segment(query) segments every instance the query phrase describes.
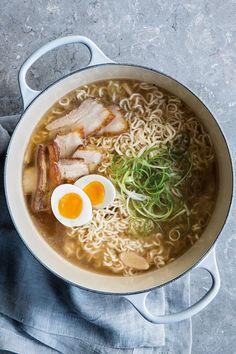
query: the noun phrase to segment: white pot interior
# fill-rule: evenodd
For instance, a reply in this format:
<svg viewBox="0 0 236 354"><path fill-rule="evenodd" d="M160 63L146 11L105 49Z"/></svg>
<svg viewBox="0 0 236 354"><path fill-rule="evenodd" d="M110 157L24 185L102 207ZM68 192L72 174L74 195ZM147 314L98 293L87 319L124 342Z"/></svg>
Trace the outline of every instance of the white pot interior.
<svg viewBox="0 0 236 354"><path fill-rule="evenodd" d="M15 131L9 147L5 173L5 186L8 204L12 218L19 233L24 242L33 254L49 269L59 276L75 284L92 290L113 293L130 293L144 290L163 285L179 276L195 265L205 254L213 244L224 225L230 205L232 193L232 167L226 143L218 125L211 114L201 102L187 89L172 79L160 73L140 67L123 65L108 64L100 66L91 67L68 76L45 90L25 111ZM195 113L202 122L210 134L214 145L218 163L219 187L216 205L210 221L201 238L195 243L193 247L175 261L161 269L137 276L127 277L96 274L80 268L68 262L53 250L41 236L32 221L25 204L22 186L22 169L25 150L33 130L38 122L44 114L58 99L79 86L100 80L113 78L125 78L141 80L154 83L181 98Z"/></svg>

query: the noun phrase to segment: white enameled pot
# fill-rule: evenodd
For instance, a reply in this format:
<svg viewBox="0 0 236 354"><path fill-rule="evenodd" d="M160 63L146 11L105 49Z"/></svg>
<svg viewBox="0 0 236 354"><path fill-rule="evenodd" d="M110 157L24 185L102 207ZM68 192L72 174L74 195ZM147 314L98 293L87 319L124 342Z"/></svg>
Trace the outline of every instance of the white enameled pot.
<svg viewBox="0 0 236 354"><path fill-rule="evenodd" d="M5 168L5 190L8 206L15 226L23 241L31 252L42 264L56 275L73 284L90 291L101 292L105 294L116 294L124 297L133 304L143 317L154 323L168 323L182 320L190 317L200 311L211 302L218 292L220 287L220 279L215 257L214 245L226 221L231 202L233 184L231 159L227 145L221 130L213 116L204 104L187 88L172 78L160 72L141 66L115 63L104 55L100 49L88 38L80 36L70 36L55 40L45 45L29 57L20 69L19 76L19 83L25 110L14 132L8 149ZM99 80L117 79L120 78L135 79L153 83L179 97L192 109L202 122L209 133L213 142L217 158L219 189L215 209L208 225L201 237L190 249L175 261L161 269L131 277L114 276L98 274L79 268L65 260L50 247L41 235L33 223L25 204L22 186L22 171L24 155L27 145L34 128L44 114L58 99L77 87ZM146 298L149 291L155 288L165 285L194 268L204 268L210 273L212 280L211 288L199 301L190 307L178 313L159 316L152 315L146 307ZM26 82L26 74L31 65L44 54L57 47L72 43L81 43L87 46L92 57L88 66L61 79L41 92L32 90Z"/></svg>

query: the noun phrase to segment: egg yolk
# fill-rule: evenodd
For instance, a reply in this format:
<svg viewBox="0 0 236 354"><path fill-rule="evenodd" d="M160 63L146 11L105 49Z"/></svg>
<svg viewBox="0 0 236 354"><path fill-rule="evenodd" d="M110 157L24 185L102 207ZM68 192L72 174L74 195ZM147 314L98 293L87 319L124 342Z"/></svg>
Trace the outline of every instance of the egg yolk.
<svg viewBox="0 0 236 354"><path fill-rule="evenodd" d="M69 193L67 194L66 194L59 200L58 207L59 212L61 216L66 218L73 219L78 218L81 213L83 207L83 203L82 199L78 194L74 193Z"/></svg>
<svg viewBox="0 0 236 354"><path fill-rule="evenodd" d="M105 189L102 183L101 183L97 181L93 181L85 186L83 190L87 194L90 199L91 203L95 206L100 204L104 201L105 193Z"/></svg>

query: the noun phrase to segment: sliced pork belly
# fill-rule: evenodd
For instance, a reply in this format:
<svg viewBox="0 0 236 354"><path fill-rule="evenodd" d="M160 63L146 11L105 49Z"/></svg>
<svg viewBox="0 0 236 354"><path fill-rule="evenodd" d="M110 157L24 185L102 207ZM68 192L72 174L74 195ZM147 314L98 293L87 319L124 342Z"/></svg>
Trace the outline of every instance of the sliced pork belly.
<svg viewBox="0 0 236 354"><path fill-rule="evenodd" d="M50 190L52 190L62 183L61 177L56 162L58 162L60 153L59 150L58 145L54 142L49 144L48 144L49 162L49 169L48 167L49 173L49 182Z"/></svg>
<svg viewBox="0 0 236 354"><path fill-rule="evenodd" d="M54 121L50 123L45 127L50 131L54 130L63 132L74 131L81 131L83 137L94 134L102 128L109 124L115 116L112 112L104 107L102 103L98 103L95 99L89 98L83 101L79 107L71 112L67 115Z"/></svg>
<svg viewBox="0 0 236 354"><path fill-rule="evenodd" d="M82 103L79 108L81 108L80 115L80 117L78 121L73 124L72 130L82 130L84 138L85 137L94 134L98 131L103 127L110 123L114 117L115 117L113 113L107 109L100 103L93 99L89 98L82 102Z"/></svg>
<svg viewBox="0 0 236 354"><path fill-rule="evenodd" d="M54 161L58 161L60 156L60 153L58 145L54 142L51 143L47 145L49 156L49 162Z"/></svg>
<svg viewBox="0 0 236 354"><path fill-rule="evenodd" d="M59 154L60 158L66 158L72 155L74 151L75 151L77 147L83 145L83 141L80 132L76 131L63 135L57 135L55 140L54 141L57 145L59 150Z"/></svg>
<svg viewBox="0 0 236 354"><path fill-rule="evenodd" d="M123 116L121 112L119 107L116 105L112 105L108 107L107 107L114 115L115 117L110 123L100 130L98 131L96 135L102 136L100 135L105 135L109 136L116 135L123 133L128 130L128 124L126 120Z"/></svg>
<svg viewBox="0 0 236 354"><path fill-rule="evenodd" d="M53 121L46 126L46 129L49 131L67 131L71 130L69 129L80 117L79 118L80 111L80 107L73 110L69 113L66 115Z"/></svg>
<svg viewBox="0 0 236 354"><path fill-rule="evenodd" d="M69 158L67 159L62 159L58 161L55 165L55 169L56 173L59 173L61 180L69 182L73 182L80 177L84 175L89 174L89 169L87 164L83 159L77 158Z"/></svg>
<svg viewBox="0 0 236 354"><path fill-rule="evenodd" d="M47 193L47 169L46 150L46 146L44 145L39 145L37 153L37 157L36 161L37 165L37 187L33 197L32 204L32 208L34 212L38 212L40 211L47 210L48 206Z"/></svg>
<svg viewBox="0 0 236 354"><path fill-rule="evenodd" d="M85 163L87 163L89 167L90 172L94 172L99 164L100 164L102 160L104 155L101 150L100 150L95 147L90 147L82 148L84 147L80 147L74 152L73 157L76 158L80 158L84 159Z"/></svg>
<svg viewBox="0 0 236 354"><path fill-rule="evenodd" d="M52 191L59 185L63 183L63 182L57 162L51 161L49 163L49 181L50 191Z"/></svg>

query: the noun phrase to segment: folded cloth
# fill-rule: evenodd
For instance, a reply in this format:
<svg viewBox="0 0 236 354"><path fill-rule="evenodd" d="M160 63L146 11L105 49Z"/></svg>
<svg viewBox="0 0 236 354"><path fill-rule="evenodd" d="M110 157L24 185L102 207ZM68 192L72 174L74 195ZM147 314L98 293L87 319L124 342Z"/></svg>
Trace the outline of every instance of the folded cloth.
<svg viewBox="0 0 236 354"><path fill-rule="evenodd" d="M186 354L191 352L191 321L184 321L180 323L166 326L149 323L139 314L129 302L120 296L99 294L84 290L69 284L58 278L47 270L32 256L19 237L12 223L6 204L3 187L3 177L4 155L0 160L0 203L1 207L0 222L0 349L19 353L38 353L48 354L55 353L99 353L103 354L124 353L139 353ZM174 312L189 306L189 276L184 277L164 288L153 290L148 298L150 308L153 313L160 314L167 312ZM5 151L14 127L19 119L19 115L8 117L0 117L0 151Z"/></svg>

